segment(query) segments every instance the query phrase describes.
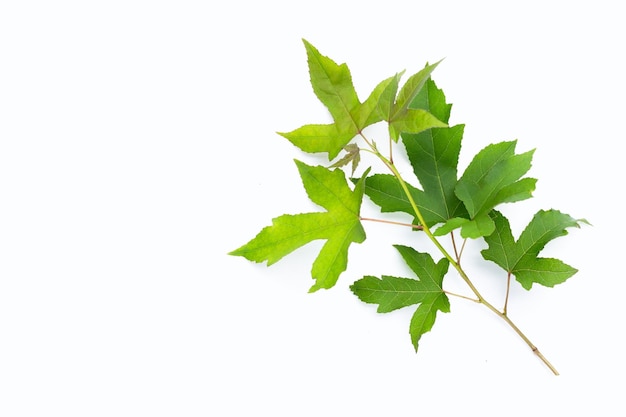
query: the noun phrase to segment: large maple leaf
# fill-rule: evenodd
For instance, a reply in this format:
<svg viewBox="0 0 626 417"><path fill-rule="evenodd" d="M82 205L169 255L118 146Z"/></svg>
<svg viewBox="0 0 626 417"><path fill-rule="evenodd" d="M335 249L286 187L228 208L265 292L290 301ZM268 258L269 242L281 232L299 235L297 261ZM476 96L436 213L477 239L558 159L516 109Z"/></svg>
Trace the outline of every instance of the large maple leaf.
<svg viewBox="0 0 626 417"><path fill-rule="evenodd" d="M351 289L358 298L367 303L378 304L378 313L385 313L408 306L419 304L412 317L409 330L414 347L417 352L421 336L432 329L438 311L449 312L450 308L449 300L442 288L443 278L448 271L449 263L445 257L436 264L430 254L419 252L410 247L399 245L394 245L411 270L415 273L418 279L396 277L384 275L380 278L372 276L366 276L352 284Z"/></svg>
<svg viewBox="0 0 626 417"><path fill-rule="evenodd" d="M229 254L244 257L249 260L257 262L267 261L268 266L300 247L315 240L326 240L312 267L311 274L316 283L310 288L311 293L321 288L331 288L337 281L339 276L347 267L348 250L351 243L362 243L366 237L365 232L360 222L360 210L363 194L364 178L356 184L354 190L350 190L343 171L337 169L331 170L321 166L310 166L296 160L297 165L305 190L311 200L328 211L290 215L286 214L273 219L272 225L263 228L254 239Z"/></svg>
<svg viewBox="0 0 626 417"><path fill-rule="evenodd" d="M327 152L330 160L334 159L349 142L366 127L384 120L390 123L389 129L395 141L401 132L418 132L433 127L446 125L425 110L408 108L411 101L438 64L428 65L421 71L410 77L398 93L399 83L402 72L384 80L377 85L366 100L362 104L354 87L350 71L346 64L338 64L328 57L323 55L308 41L303 40L306 50L311 84L318 99L326 106L335 123L330 124L308 124L292 131L280 134L302 150L310 153Z"/></svg>
<svg viewBox="0 0 626 417"><path fill-rule="evenodd" d="M494 210L489 214L495 225L495 231L490 235L484 238L488 245L487 249L481 251L483 258L494 262L517 279L524 288L528 290L536 283L549 287L563 282L576 273L576 269L557 259L538 257L539 252L544 249L546 244L557 237L566 235L568 227L579 227L581 222L587 222L583 220L577 220L568 215L556 210L538 211L516 241L512 234L509 222L500 212Z"/></svg>

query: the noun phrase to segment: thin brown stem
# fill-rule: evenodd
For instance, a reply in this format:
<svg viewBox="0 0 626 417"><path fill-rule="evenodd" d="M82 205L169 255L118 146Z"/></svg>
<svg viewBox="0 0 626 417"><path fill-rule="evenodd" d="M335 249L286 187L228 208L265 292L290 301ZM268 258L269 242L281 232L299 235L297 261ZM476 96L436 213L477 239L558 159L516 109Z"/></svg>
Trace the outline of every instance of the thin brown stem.
<svg viewBox="0 0 626 417"><path fill-rule="evenodd" d="M365 221L370 221L384 223L397 225L411 227L418 230L422 230L424 228L420 225L416 225L408 223L393 221L381 219L370 218L364 217L360 217L360 220Z"/></svg>
<svg viewBox="0 0 626 417"><path fill-rule="evenodd" d="M460 259L462 255L467 242L467 239L464 239L461 248L459 255L459 259Z"/></svg>
<svg viewBox="0 0 626 417"><path fill-rule="evenodd" d="M460 298L471 301L476 303L480 303L480 300L459 294L444 290L443 291L444 293L448 295Z"/></svg>
<svg viewBox="0 0 626 417"><path fill-rule="evenodd" d="M457 249L454 232L450 232L451 239L453 247L453 248L457 262L458 263L460 264L460 255Z"/></svg>
<svg viewBox="0 0 626 417"><path fill-rule="evenodd" d="M372 150L374 150L376 149L375 145L361 132L359 132L359 134L364 140ZM376 153L373 151L372 151L372 153Z"/></svg>

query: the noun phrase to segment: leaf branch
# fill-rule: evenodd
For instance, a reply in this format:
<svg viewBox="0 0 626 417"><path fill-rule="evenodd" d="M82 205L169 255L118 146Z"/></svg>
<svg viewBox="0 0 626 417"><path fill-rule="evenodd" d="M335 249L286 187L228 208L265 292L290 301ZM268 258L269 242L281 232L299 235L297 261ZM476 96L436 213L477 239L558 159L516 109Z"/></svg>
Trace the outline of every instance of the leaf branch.
<svg viewBox="0 0 626 417"><path fill-rule="evenodd" d="M463 296L459 297L477 302L482 304L507 323L529 347L535 354L555 375L560 375L556 369L529 339L506 314L506 309L502 312L500 311L485 299L460 265L460 251L457 255L455 260L433 234L427 224L404 179L393 162L380 153L375 147L371 147L371 150L394 175L410 203L416 218L418 219L423 231L442 254L457 271L460 276L468 286L476 297L476 300ZM361 135L366 141L370 145L370 141Z"/></svg>
<svg viewBox="0 0 626 417"><path fill-rule="evenodd" d="M362 301L379 305L378 312L385 312L418 304L410 324L411 339L416 350L421 336L430 330L438 313L450 311L448 295L481 304L503 320L529 347L534 354L557 376L559 372L507 315L512 276L528 291L533 284L551 287L570 278L577 270L557 259L539 257L540 253L548 242L567 233L566 229L584 223L556 210L539 210L517 240L513 237L508 220L496 210L497 205L530 199L537 179L524 177L530 168L533 151L515 154L516 140L489 145L476 154L459 179L457 168L465 125L448 125L451 107L430 76L439 62L429 65L410 77L398 91L402 71L380 82L363 103L358 97L347 65L338 63L323 55L311 44L303 38L313 93L326 106L333 120L332 124L308 124L291 131L279 134L306 153L327 153L330 163L343 151L347 153L328 167L312 166L296 161L305 190L311 200L326 211L278 216L250 241L229 254L270 265L298 248L315 240L326 241L312 265L311 277L316 281L310 291L334 286L340 274L346 270L349 245L363 242L366 237L361 222L368 221L408 227L422 231L443 256L436 262L429 253L421 253L410 247L394 245L417 278L365 276L350 287ZM484 298L460 264L468 238L483 238L489 247L480 252L484 259L495 263L507 272L506 290L503 307L500 311ZM392 174L376 174L368 177L369 169L350 187L342 170L350 164L353 176L360 160L360 150L373 154ZM362 198L365 193L385 212L404 212L413 217L411 224L360 216ZM406 182L394 162L394 144L401 138L421 190ZM387 122L389 137L388 157L379 152L376 142L363 135L364 128L379 122ZM443 280L451 264L474 295L467 296L443 290ZM437 239L450 233L452 255ZM351 141L361 138L367 146L362 148ZM457 228L463 241L459 248L455 234Z"/></svg>

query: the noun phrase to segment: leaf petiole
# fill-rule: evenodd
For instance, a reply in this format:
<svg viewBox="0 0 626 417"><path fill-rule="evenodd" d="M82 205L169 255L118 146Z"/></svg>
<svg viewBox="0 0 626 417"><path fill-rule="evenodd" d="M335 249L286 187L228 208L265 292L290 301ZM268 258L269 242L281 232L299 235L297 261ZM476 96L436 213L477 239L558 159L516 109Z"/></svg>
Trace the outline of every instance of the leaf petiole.
<svg viewBox="0 0 626 417"><path fill-rule="evenodd" d="M504 306L502 311L504 315L507 315L508 305L509 296L510 292L511 274L509 271L507 274L507 281L505 299Z"/></svg>
<svg viewBox="0 0 626 417"><path fill-rule="evenodd" d="M418 230L422 230L424 228L420 225L416 225L408 223L393 221L381 219L377 219L364 217L360 217L361 222L362 221L370 221L397 225L411 227Z"/></svg>
<svg viewBox="0 0 626 417"><path fill-rule="evenodd" d="M481 301L478 299L473 298L459 294L454 293L446 290L443 291L443 292L448 295L474 302L476 303L480 303Z"/></svg>
<svg viewBox="0 0 626 417"><path fill-rule="evenodd" d="M465 246L467 239L464 239L460 251L457 249L455 237L454 232L450 232L451 239L457 262L460 266L461 260L461 259Z"/></svg>

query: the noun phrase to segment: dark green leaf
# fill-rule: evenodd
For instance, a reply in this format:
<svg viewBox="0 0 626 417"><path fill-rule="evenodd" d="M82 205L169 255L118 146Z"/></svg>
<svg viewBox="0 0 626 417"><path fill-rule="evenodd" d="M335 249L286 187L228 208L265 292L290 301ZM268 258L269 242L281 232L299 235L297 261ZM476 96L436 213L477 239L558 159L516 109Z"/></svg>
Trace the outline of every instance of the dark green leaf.
<svg viewBox="0 0 626 417"><path fill-rule="evenodd" d="M508 220L499 212L495 210L490 213L495 225L495 232L484 238L489 247L481 252L484 258L494 262L506 271L514 275L524 288L529 290L534 282L549 287L563 282L576 273L576 269L556 259L538 257L539 252L544 249L546 244L557 237L566 235L568 227L580 227L581 220L577 220L568 215L555 210L538 211L516 242L513 237Z"/></svg>
<svg viewBox="0 0 626 417"><path fill-rule="evenodd" d="M449 301L442 288L442 282L449 266L447 259L443 258L436 264L429 254L418 252L412 248L400 245L394 245L418 279L392 277L383 275L381 279L371 276L367 276L355 282L351 287L352 291L364 302L378 304L378 312L384 313L415 304L419 305L413 316L410 326L410 334L415 350L417 350L419 341L422 335L431 330L435 320L437 311L450 312Z"/></svg>
<svg viewBox="0 0 626 417"><path fill-rule="evenodd" d="M534 150L521 154L515 154L516 141L510 141L490 145L481 150L473 159L456 185L455 193L459 199L463 201L472 221L462 226L462 233L463 237L477 238L493 231L494 227L488 213L500 203L512 202L530 198L535 188L536 180L531 178L520 179L530 168Z"/></svg>
<svg viewBox="0 0 626 417"><path fill-rule="evenodd" d="M419 197L421 204L427 207L427 211L433 214L424 219L429 227L437 223L444 223L455 217L469 217L464 206L454 192L457 181L457 168L464 126L457 125L451 127L433 128L418 134L402 134L403 142L415 174L423 188L424 195ZM446 103L444 94L431 79L413 100L412 107L427 110L440 120L447 123L450 115L451 105Z"/></svg>

